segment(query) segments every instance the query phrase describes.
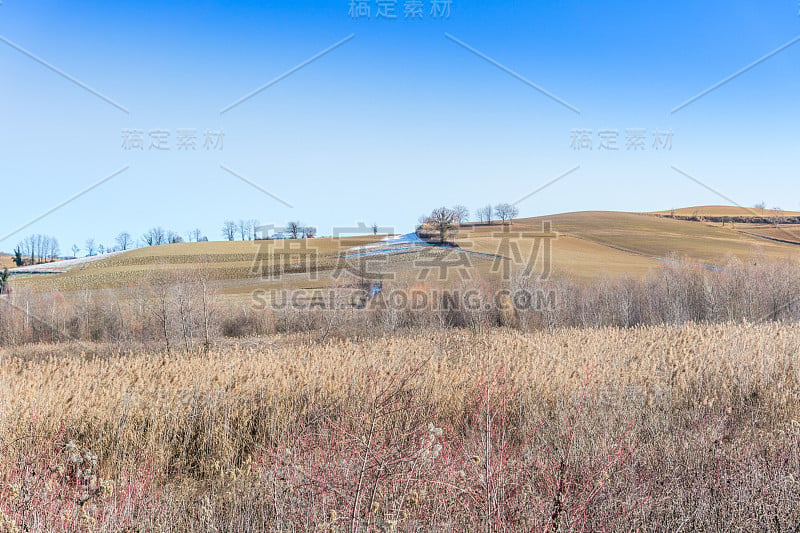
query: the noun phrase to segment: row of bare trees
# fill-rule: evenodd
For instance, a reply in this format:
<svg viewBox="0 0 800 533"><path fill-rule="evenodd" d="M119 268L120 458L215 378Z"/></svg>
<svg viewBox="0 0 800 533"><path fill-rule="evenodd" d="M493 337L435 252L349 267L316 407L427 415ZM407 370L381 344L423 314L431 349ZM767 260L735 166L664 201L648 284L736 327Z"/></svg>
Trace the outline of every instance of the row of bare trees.
<svg viewBox="0 0 800 533"><path fill-rule="evenodd" d="M155 343L168 349L192 350L209 347L219 335L223 315L220 311L220 303L207 271L199 270L191 272L158 271L150 275L134 288L114 291L110 290L41 293L18 290L0 301L0 345L48 342L90 341L117 344L139 343L144 344Z"/></svg>
<svg viewBox="0 0 800 533"><path fill-rule="evenodd" d="M27 237L18 244L14 251L15 262L18 266L39 264L53 261L58 258L60 252L57 238L39 234L35 234Z"/></svg>
<svg viewBox="0 0 800 533"><path fill-rule="evenodd" d="M451 208L443 207L435 209L428 215L424 215L419 219L420 225L417 230L418 235L427 240L434 240L442 244L446 243L450 240L455 229L461 224L467 222L469 215L469 211L464 205L456 205ZM493 207L489 205L477 210L479 221L485 223L492 223L495 214L503 224L509 222L520 214L518 209L514 204L502 203Z"/></svg>
<svg viewBox="0 0 800 533"><path fill-rule="evenodd" d="M500 203L492 207L490 203L476 211L478 220L478 222L492 224L496 219L504 223L510 221L518 216L519 211L516 205L507 203Z"/></svg>
<svg viewBox="0 0 800 533"><path fill-rule="evenodd" d="M137 242L128 231L121 231L115 238L115 246L104 245L96 242L95 238L88 238L84 243L84 248L82 249L76 245L72 245L72 253L73 257L77 257L81 251L85 251L86 256L93 256L110 252L123 251L139 246L156 246L166 244L172 244L185 242L185 239L177 232L170 230L166 230L160 226L156 226L146 231ZM199 228L187 232L189 242L199 242L208 240Z"/></svg>
<svg viewBox="0 0 800 533"><path fill-rule="evenodd" d="M484 280L477 275L446 292L427 285L428 296L426 306L380 305L381 295L360 311L345 307L295 307L290 305L262 308L218 298L212 279L203 270L189 273L156 272L132 289L65 293L35 293L19 290L0 299L0 344L86 340L115 343L156 343L171 350L191 350L208 346L223 336L261 335L278 332L341 331L359 335L384 332L407 327L476 327L488 323L527 330L570 327L631 327L639 325L682 324L688 322L752 322L800 320L800 264L795 261L775 261L753 256L746 261L732 258L718 270L707 270L669 262L643 278L609 278L587 283L559 277L543 281L519 274L507 283ZM479 295L479 305L466 305L470 299L449 298L459 293ZM409 288L386 283L382 295Z"/></svg>
<svg viewBox="0 0 800 533"><path fill-rule="evenodd" d="M255 240L257 237L257 229L259 225L259 221L255 219L241 219L237 222L232 220L225 220L222 227L222 236L229 241L235 240L237 236L242 240Z"/></svg>

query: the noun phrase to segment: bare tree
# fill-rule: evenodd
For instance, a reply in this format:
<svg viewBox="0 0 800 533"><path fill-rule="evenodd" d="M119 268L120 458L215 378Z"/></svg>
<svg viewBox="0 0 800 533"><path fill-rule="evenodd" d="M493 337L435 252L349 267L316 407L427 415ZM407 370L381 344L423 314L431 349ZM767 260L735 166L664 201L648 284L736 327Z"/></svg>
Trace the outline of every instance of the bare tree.
<svg viewBox="0 0 800 533"><path fill-rule="evenodd" d="M166 272L161 271L151 274L147 282L150 295L150 312L158 325L159 330L164 339L167 352L170 352L170 333L173 320L172 305L170 294L175 281L172 275Z"/></svg>
<svg viewBox="0 0 800 533"><path fill-rule="evenodd" d="M144 243L148 246L156 246L168 243L167 242L167 236L164 229L160 226L149 229L144 235L142 239Z"/></svg>
<svg viewBox="0 0 800 533"><path fill-rule="evenodd" d="M425 229L433 231L441 244L447 242L450 235L455 226L455 211L445 207L440 207L433 211L424 224Z"/></svg>
<svg viewBox="0 0 800 533"><path fill-rule="evenodd" d="M92 238L90 238L85 241L85 248L87 252L87 257L96 255L95 240Z"/></svg>
<svg viewBox="0 0 800 533"><path fill-rule="evenodd" d="M200 240L202 236L202 231L198 228L196 228L188 232L189 240L191 242L200 242Z"/></svg>
<svg viewBox="0 0 800 533"><path fill-rule="evenodd" d="M250 221L246 220L240 219L237 225L237 229L241 240L247 240L250 234Z"/></svg>
<svg viewBox="0 0 800 533"><path fill-rule="evenodd" d="M371 229L373 233L373 235L377 235L378 233L379 227L377 223L373 223L371 227Z"/></svg>
<svg viewBox="0 0 800 533"><path fill-rule="evenodd" d="M131 245L131 236L129 232L123 231L117 235L115 240L120 250L124 251L128 249Z"/></svg>
<svg viewBox="0 0 800 533"><path fill-rule="evenodd" d="M317 230L315 227L311 226L304 226L303 229L302 234L304 238L313 238L316 236Z"/></svg>
<svg viewBox="0 0 800 533"><path fill-rule="evenodd" d="M453 206L452 210L455 215L455 222L458 224L468 221L469 217L469 210L464 205L457 205Z"/></svg>
<svg viewBox="0 0 800 533"><path fill-rule="evenodd" d="M183 239L177 232L169 230L167 234L167 242L171 244L180 243L185 241Z"/></svg>
<svg viewBox="0 0 800 533"><path fill-rule="evenodd" d="M780 206L776 206L771 209L773 210L772 217L772 222L775 227L779 227L780 222L782 213L783 211L781 207Z"/></svg>
<svg viewBox="0 0 800 533"><path fill-rule="evenodd" d="M297 239L302 230L302 223L298 221L291 221L287 223L287 231L291 234L293 239Z"/></svg>
<svg viewBox="0 0 800 533"><path fill-rule="evenodd" d="M236 225L234 221L230 220L226 220L223 224L222 231L223 236L229 241L233 241L235 239L236 229Z"/></svg>
<svg viewBox="0 0 800 533"><path fill-rule="evenodd" d="M79 254L80 248L75 244L73 244L72 248L71 248L73 256L73 257L77 258L78 252Z"/></svg>
<svg viewBox="0 0 800 533"><path fill-rule="evenodd" d="M511 204L505 203L501 203L495 206L495 212L500 220L504 223L510 221L518 215L519 211L517 207Z"/></svg>
<svg viewBox="0 0 800 533"><path fill-rule="evenodd" d="M255 219L252 219L248 220L249 227L251 231L251 240L256 240L257 238L257 229L260 225L260 224L259 220Z"/></svg>
<svg viewBox="0 0 800 533"><path fill-rule="evenodd" d="M480 222L485 223L491 224L493 220L493 209L491 205L487 205L477 210L477 215Z"/></svg>

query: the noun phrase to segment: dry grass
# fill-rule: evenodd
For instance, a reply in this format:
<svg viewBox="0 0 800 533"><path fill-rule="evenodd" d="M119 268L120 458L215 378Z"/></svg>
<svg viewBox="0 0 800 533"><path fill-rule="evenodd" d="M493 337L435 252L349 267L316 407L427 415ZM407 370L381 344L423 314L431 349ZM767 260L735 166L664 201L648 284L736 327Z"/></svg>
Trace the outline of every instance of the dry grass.
<svg viewBox="0 0 800 533"><path fill-rule="evenodd" d="M515 220L511 232L541 231L543 221L549 221L560 237L553 242L552 262L553 274L588 281L603 277L641 276L659 267L662 259L674 255L686 258L686 262L720 266L729 255L744 259L755 254L776 260L797 257L797 245L772 241L749 234L748 230L640 214L615 212L580 212ZM364 236L341 241L328 238L311 239L307 241L257 241L186 243L137 249L75 268L64 274L18 278L14 283L18 288L40 291L58 290L66 292L97 289L124 289L138 285L151 273L161 271L185 271L203 267L222 293L235 299L269 283L251 270L261 246L295 248L306 244L316 251L317 280L310 280L308 269L294 258L270 266L285 272L282 279L272 284L293 287L334 285L338 253L351 247L374 242L381 236ZM483 254L510 255L501 243L503 226L495 224L490 226L467 226L458 233L457 242L466 250ZM390 262L395 274L419 272L413 261L420 258L419 252L395 256ZM498 273L491 272L492 260L472 253L468 259L485 278L498 278ZM529 258L533 239L519 238L516 243L523 258ZM758 234L770 236L770 230L766 230Z"/></svg>
<svg viewBox="0 0 800 533"><path fill-rule="evenodd" d="M302 335L256 338L198 354L122 353L102 358L83 357L80 346L33 346L0 353L0 531L129 531L418 530L733 530L784 531L800 523L800 388L800 325L689 325L681 327L566 330L525 334L514 331L423 331L368 340L312 342Z"/></svg>
<svg viewBox="0 0 800 533"><path fill-rule="evenodd" d="M653 214L668 216L689 216L712 217L753 217L772 216L789 217L800 216L800 212L770 209L763 209L751 207L729 206L702 206L690 207L654 212Z"/></svg>
<svg viewBox="0 0 800 533"><path fill-rule="evenodd" d="M335 266L338 254L351 247L370 243L384 237L380 236L364 236L343 239L319 238L304 240L246 241L182 243L135 249L70 269L67 273L49 276L38 276L21 279L17 282L18 287L41 291L76 291L112 288L123 289L138 285L154 273L161 272L192 271L202 268L210 278L224 283L229 280L244 283L260 279L261 275L252 273L257 257L266 269L272 267L287 272L300 265L302 259L290 253L306 246L315 251L317 267L324 272L332 270ZM280 266L273 264L276 257L282 259ZM280 250L273 255L273 248Z"/></svg>
<svg viewBox="0 0 800 533"><path fill-rule="evenodd" d="M767 226L754 224L750 225L743 225L741 224L737 226L737 230L747 234L765 237L768 239L774 239L791 243L800 244L800 226L794 225Z"/></svg>
<svg viewBox="0 0 800 533"><path fill-rule="evenodd" d="M12 256L4 254L0 254L0 271L4 268L8 268L10 269L16 266L13 260Z"/></svg>

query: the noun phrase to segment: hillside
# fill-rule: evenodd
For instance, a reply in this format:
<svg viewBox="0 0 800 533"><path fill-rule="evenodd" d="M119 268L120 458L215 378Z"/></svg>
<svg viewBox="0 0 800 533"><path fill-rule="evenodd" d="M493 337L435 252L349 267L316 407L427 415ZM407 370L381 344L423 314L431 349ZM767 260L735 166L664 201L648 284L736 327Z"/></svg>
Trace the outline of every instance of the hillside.
<svg viewBox="0 0 800 533"><path fill-rule="evenodd" d="M553 271L569 274L585 280L599 276L627 274L640 275L675 256L684 258L685 262L713 267L723 264L727 254L743 258L759 253L772 258L795 257L800 250L791 244L769 241L733 228L633 213L596 211L569 213L514 220L513 231L541 231L543 221L549 221L559 236L553 243ZM465 247L484 252L496 251L498 226L475 226L462 233L459 238ZM522 254L531 251L529 245Z"/></svg>
<svg viewBox="0 0 800 533"><path fill-rule="evenodd" d="M438 264L444 263L476 270L487 278L498 277L504 262L515 262L515 257L529 260L535 241L528 233L542 232L543 223L549 223L557 236L552 242L551 273L586 280L625 275L640 276L668 261L692 268L715 268L724 264L730 255L742 259L757 255L776 259L795 258L800 250L788 239L778 239L794 229L751 225L724 226L647 214L600 211L567 213L515 220L511 226L468 224L461 228L455 240L459 248L442 248L395 239L382 242L383 237L370 235L343 240L331 239L186 243L136 249L73 266L64 273L55 275L15 276L14 285L38 290L71 290L136 287L144 278L161 273L194 271L213 281L224 294L245 296L255 289L265 287L314 288L351 283L358 278L358 269L371 263L397 280L435 279ZM685 208L714 213L733 212L721 208ZM534 266L536 273L542 270L542 256L538 256ZM356 274L345 279L339 275L344 271ZM454 269L447 274L457 279Z"/></svg>
<svg viewBox="0 0 800 533"><path fill-rule="evenodd" d="M15 267L15 263L13 261L13 257L9 255L4 254L0 254L0 269L7 268L11 269Z"/></svg>
<svg viewBox="0 0 800 533"><path fill-rule="evenodd" d="M753 207L733 206L717 206L699 206L660 211L649 213L654 215L684 217L757 217L796 217L800 216L800 212L768 209L762 209Z"/></svg>

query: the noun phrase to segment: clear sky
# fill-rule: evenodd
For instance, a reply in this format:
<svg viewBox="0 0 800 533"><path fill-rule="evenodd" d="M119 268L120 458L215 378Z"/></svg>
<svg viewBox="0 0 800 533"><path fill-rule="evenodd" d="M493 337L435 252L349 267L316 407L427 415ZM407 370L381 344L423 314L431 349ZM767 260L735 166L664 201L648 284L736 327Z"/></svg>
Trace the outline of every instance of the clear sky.
<svg viewBox="0 0 800 533"><path fill-rule="evenodd" d="M440 205L464 204L473 211L486 203L518 202L521 217L580 210L656 210L689 205L728 203L720 194L747 207L760 202L800 211L798 180L800 98L800 7L797 0L541 1L382 1L187 2L1 0L0 11L0 174L3 202L0 250L9 251L27 234L41 233L58 237L63 253L91 237L108 246L123 229L138 237L154 225L185 234L197 226L214 241L225 219L254 219L278 225L296 219L316 226L321 234L362 221L410 232L420 214ZM72 200L68 200L127 166L125 170ZM572 169L569 174L533 195L528 195ZM710 92L680 109L675 108L711 88ZM59 207L18 233L17 228ZM356 16L365 5L370 16Z"/></svg>

